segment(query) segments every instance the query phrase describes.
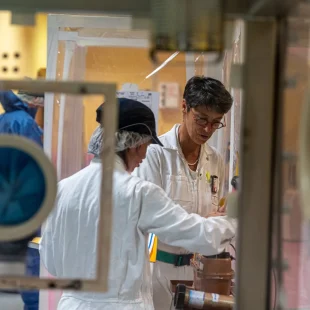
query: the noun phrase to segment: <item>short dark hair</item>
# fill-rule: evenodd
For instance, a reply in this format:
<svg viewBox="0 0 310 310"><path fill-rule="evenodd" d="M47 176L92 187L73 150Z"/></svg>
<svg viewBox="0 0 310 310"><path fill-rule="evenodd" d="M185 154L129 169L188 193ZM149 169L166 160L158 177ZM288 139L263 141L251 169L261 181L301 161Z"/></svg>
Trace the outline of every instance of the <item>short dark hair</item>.
<svg viewBox="0 0 310 310"><path fill-rule="evenodd" d="M184 90L183 99L185 99L188 112L192 108L199 106L204 106L218 113L222 114L226 114L231 108L233 101L232 97L223 84L219 81L215 79L209 77L199 76L193 76L187 83Z"/></svg>

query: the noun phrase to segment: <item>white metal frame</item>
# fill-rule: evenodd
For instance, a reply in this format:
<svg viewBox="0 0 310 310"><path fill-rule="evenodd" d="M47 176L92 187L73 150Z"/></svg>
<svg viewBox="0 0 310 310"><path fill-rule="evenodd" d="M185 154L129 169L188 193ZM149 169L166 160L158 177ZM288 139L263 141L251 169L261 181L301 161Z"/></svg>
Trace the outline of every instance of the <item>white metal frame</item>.
<svg viewBox="0 0 310 310"><path fill-rule="evenodd" d="M111 169L114 163L114 150L117 112L116 95L116 84L110 84L71 82L32 81L21 81L16 80L12 81L0 81L0 89L4 90L17 89L23 89L33 92L62 93L79 95L102 94L106 98L104 109L105 110L103 122L105 125L104 145L102 157L102 173L100 215L98 226L97 257L97 278L93 280L77 279L44 279L32 277L10 276L0 276L0 288L36 289L81 290L99 292L107 290L108 286L107 280L108 280L111 227L112 219L112 185L113 169Z"/></svg>
<svg viewBox="0 0 310 310"><path fill-rule="evenodd" d="M58 41L72 41L76 42L80 46L94 46L117 47L122 47L145 48L149 48L150 46L148 38L148 34L149 33L145 32L145 38L116 38L94 37L83 37L79 36L77 32L59 31L58 36Z"/></svg>
<svg viewBox="0 0 310 310"><path fill-rule="evenodd" d="M230 141L230 145L231 153L230 151L229 170L229 180L230 180L234 177L235 173L234 168L234 164L235 152L234 154L235 144L235 106L234 103L230 112L231 114L231 124ZM239 43L241 44L240 59L241 64L244 64L244 54L243 56L244 50L244 23L240 20L236 22L236 26L234 36L234 42L236 42L240 38L241 42ZM232 63L233 67L231 71L231 80L238 78L239 77L234 75L239 75L240 72L236 72L233 70L234 66ZM235 89L239 88L236 84L234 88L232 84L232 91L231 93L234 97ZM229 191L232 191L232 186L230 181L229 184ZM240 99L242 105L243 100L242 91L241 93L241 97ZM241 88L241 85L237 85L240 86ZM233 80L232 83L233 85Z"/></svg>
<svg viewBox="0 0 310 310"><path fill-rule="evenodd" d="M62 80L68 80L70 64L74 53L75 46L87 47L92 46L121 47L134 47L149 48L148 31L142 32L142 38L138 39L122 38L111 38L87 36L79 35L78 30L83 28L101 30L105 29L108 30L122 31L126 30L129 35L132 27L132 18L127 16L94 16L72 15L52 14L48 16L48 33L47 78L53 80L57 79L56 74L57 56L59 40L65 42L64 68ZM45 100L44 126L45 130L44 143L44 149L46 153L51 159L52 153L52 143L54 100L54 94L47 94ZM60 178L62 167L62 139L64 123L65 106L66 104L65 95L63 94L60 99L60 106L59 125L57 153L58 154L57 167L57 174ZM60 28L72 28L71 31L60 30ZM85 70L85 58L83 63L80 64ZM84 75L83 69L81 69L80 76ZM74 28L78 31L73 32Z"/></svg>

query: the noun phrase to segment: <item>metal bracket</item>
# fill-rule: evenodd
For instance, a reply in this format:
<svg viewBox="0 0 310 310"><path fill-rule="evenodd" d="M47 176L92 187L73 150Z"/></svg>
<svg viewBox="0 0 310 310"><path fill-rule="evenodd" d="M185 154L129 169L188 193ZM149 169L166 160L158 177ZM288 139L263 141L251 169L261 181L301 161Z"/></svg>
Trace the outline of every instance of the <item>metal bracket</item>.
<svg viewBox="0 0 310 310"><path fill-rule="evenodd" d="M109 112L104 114L105 133L104 137L102 161L102 174L103 176L101 184L100 216L98 225L97 256L97 278L93 280L75 279L45 279L32 277L7 275L0 275L0 288L25 290L30 289L36 289L79 290L98 292L102 292L108 290L108 277L110 254L110 243L112 216L112 193L113 169L111 169L114 163L114 150L117 112L116 95L116 84L89 83L79 82L66 82L17 80L2 80L0 83L0 90L22 89L33 92L39 92L60 93L78 95L98 95L102 94L105 98L104 110Z"/></svg>

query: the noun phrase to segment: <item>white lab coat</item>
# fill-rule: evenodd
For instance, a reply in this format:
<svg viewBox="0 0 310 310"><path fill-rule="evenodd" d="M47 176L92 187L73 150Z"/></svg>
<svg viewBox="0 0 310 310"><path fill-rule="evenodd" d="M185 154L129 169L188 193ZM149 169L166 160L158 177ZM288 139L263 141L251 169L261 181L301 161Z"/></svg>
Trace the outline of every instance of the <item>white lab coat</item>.
<svg viewBox="0 0 310 310"><path fill-rule="evenodd" d="M165 243L175 246L183 246L191 251L195 251L205 254L215 254L226 246L229 239L235 235L236 224L234 220L226 218L216 219L205 219L194 214L190 215L170 200L162 189L151 183L142 180L127 173L121 159L117 158L114 172L113 199L114 205L111 237L112 247L110 257L111 267L109 271L109 289L107 293L68 292L64 293L58 306L58 310L97 310L101 309L132 310L144 310L153 309L152 293L150 287L151 280L149 259L146 241L148 233L153 232ZM100 194L101 166L99 160L94 160L89 166L72 176L60 182L56 208L48 220L45 228L40 246L40 252L43 263L49 272L56 277L79 278L93 278L95 274L96 240Z"/></svg>
<svg viewBox="0 0 310 310"><path fill-rule="evenodd" d="M189 213L196 213L202 216L206 216L217 209L219 201L223 196L224 180L224 168L223 161L219 154L210 146L207 143L202 146L199 162L196 172L190 170L180 147L178 140L178 130L180 125L175 125L170 131L159 137L164 147L153 145L149 146L146 158L140 166L133 174L143 179L151 182L161 187L175 203L179 204ZM169 309L171 301L170 280L193 280L193 268L188 266L176 267L172 265L157 261L153 269L153 290L155 310ZM159 242L158 249L170 253L180 254L189 253L185 248L175 247ZM218 192L212 195L211 187L206 175L217 175L219 181Z"/></svg>

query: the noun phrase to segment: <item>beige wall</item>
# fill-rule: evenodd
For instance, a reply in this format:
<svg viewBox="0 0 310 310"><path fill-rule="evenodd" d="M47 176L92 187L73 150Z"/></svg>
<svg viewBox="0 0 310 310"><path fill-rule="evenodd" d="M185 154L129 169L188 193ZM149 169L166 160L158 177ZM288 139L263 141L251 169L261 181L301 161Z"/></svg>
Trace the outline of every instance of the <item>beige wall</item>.
<svg viewBox="0 0 310 310"><path fill-rule="evenodd" d="M11 12L0 11L0 30L2 42L0 46L0 79L11 79L22 78L26 76L36 78L37 70L42 67L46 67L47 41L47 18L46 14L37 14L35 19L37 24L33 27L27 26L11 25ZM19 71L14 73L13 69L14 67L18 67ZM18 58L14 57L14 53L19 53L20 57ZM2 71L3 67L7 67L7 72ZM8 58L3 58L3 54L7 54ZM0 113L4 113L2 108L0 105Z"/></svg>
<svg viewBox="0 0 310 310"><path fill-rule="evenodd" d="M45 14L36 14L36 25L32 27L28 26L11 25L11 12L0 11L0 28L2 43L0 46L0 57L1 61L0 74L0 78L21 78L25 76L36 77L37 70L41 67L46 67L47 18ZM19 67L19 72L16 73L12 70L14 66ZM1 70L5 66L9 69L6 73ZM14 55L16 52L20 54L20 58L15 58ZM2 58L3 53L8 53L8 58Z"/></svg>
<svg viewBox="0 0 310 310"><path fill-rule="evenodd" d="M180 85L181 95L186 83L186 76L185 55L179 55L170 63L151 78L145 80L145 77L153 71L157 66L153 65L149 57L149 53L148 49L136 48L123 48L101 47L89 47L86 59L86 80L90 81L117 82L118 89L121 89L122 85L129 82L138 85L140 90L147 90L158 91L158 83L163 82L176 82ZM181 101L179 109L165 109L159 111L159 125L158 123L159 135L167 132L176 123L181 122ZM91 98L87 98L87 104L90 108L90 111L85 105L85 114L86 118L85 129L85 138L86 142L97 125L94 120L95 119L94 108L100 104L102 99L98 96ZM159 64L167 59L172 53L159 54Z"/></svg>
<svg viewBox="0 0 310 310"><path fill-rule="evenodd" d="M146 79L144 78L153 71L156 66L150 61L148 49L126 48L90 47L88 49L86 63L87 68L86 73L86 79L90 81L117 82L119 90L124 82L131 82L139 85L140 89L144 90L149 89L157 92L157 86L159 82L177 82L180 86L181 95L186 82L185 55L179 55L169 64L155 75L154 78ZM46 66L47 44L47 14L36 14L36 23L35 27L11 25L10 20L11 16L10 12L0 12L0 30L4 44L0 45L0 57L1 61L0 70L0 78L22 78L25 76L36 77L38 69ZM167 131L176 123L181 121L181 116L180 109L169 110L167 109L159 111L159 133L161 134ZM86 117L86 127L87 137L96 125L93 121L93 108L92 111L85 111ZM159 54L159 63L163 61L171 55L170 53ZM38 122L43 126L42 110L37 117ZM19 52L21 56L19 59L13 57L14 52ZM18 73L11 71L14 66L20 67ZM9 57L6 59L1 58L3 53L8 53ZM2 72L2 66L9 68L7 73ZM93 97L93 98L98 105L102 99Z"/></svg>

